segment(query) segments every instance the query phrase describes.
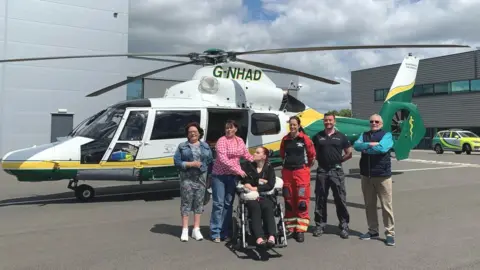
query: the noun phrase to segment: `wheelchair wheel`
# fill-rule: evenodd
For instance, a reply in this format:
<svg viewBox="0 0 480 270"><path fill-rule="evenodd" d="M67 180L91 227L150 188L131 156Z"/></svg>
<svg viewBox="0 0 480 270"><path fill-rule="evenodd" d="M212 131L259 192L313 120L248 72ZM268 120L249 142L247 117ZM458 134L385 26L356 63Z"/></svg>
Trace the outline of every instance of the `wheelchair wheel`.
<svg viewBox="0 0 480 270"><path fill-rule="evenodd" d="M241 230L241 226L239 218L234 216L233 218L232 216L232 238L231 243L234 249L239 249L241 246L242 245L241 240L241 233L240 235Z"/></svg>

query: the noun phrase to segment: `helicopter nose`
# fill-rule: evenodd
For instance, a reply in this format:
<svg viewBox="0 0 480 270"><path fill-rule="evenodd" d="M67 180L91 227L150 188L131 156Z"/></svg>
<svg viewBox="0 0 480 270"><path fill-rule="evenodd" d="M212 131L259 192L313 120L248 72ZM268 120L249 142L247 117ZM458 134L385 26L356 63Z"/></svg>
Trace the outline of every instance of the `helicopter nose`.
<svg viewBox="0 0 480 270"><path fill-rule="evenodd" d="M9 157L13 151L9 152L2 157L0 161L1 161L1 165L2 169L3 170L7 173L11 175L12 175L10 171L8 169L8 165Z"/></svg>

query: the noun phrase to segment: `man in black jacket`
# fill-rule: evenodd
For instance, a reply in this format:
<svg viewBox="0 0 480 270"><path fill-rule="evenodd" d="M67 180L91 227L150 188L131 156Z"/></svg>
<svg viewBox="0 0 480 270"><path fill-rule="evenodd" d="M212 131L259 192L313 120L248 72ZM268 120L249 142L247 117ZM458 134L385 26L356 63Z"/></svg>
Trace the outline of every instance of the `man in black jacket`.
<svg viewBox="0 0 480 270"><path fill-rule="evenodd" d="M354 150L361 152L360 166L361 184L365 203L367 220L369 231L359 238L364 239L379 238L379 228L377 213L377 196L380 198L382 209L383 222L385 227L385 232L386 238L385 243L390 246L395 245L394 220L392 204L392 186L391 159L390 154L393 143L392 133L382 130L383 121L380 115L375 114L370 117L370 131L362 133L354 144Z"/></svg>

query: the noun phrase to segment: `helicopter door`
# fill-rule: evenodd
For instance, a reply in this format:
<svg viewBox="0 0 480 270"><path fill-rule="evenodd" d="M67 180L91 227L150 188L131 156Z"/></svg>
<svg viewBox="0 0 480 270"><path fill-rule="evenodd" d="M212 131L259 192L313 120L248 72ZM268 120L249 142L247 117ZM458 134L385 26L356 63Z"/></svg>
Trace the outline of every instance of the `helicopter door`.
<svg viewBox="0 0 480 270"><path fill-rule="evenodd" d="M249 112L250 122L250 129L248 135L248 146L251 150L256 147L263 146L270 150L270 153L279 150L280 142L282 138L287 132L286 120L283 119L285 115L279 112L252 110Z"/></svg>
<svg viewBox="0 0 480 270"><path fill-rule="evenodd" d="M139 151L138 156L141 160L139 166L143 168L149 168L148 173L149 180L161 180L178 179L178 170L174 167L173 160L173 156L179 144L187 139L184 128L189 122L198 122L202 128L206 126L206 109L189 109L150 109L151 120L148 124L149 129L146 134L144 144Z"/></svg>
<svg viewBox="0 0 480 270"><path fill-rule="evenodd" d="M128 177L129 179L133 177L134 167L139 165L139 152L143 145L143 142L146 136L148 124L150 111L144 108L142 109L128 109L122 119L119 126L118 131L113 138L112 142L109 147L102 160L101 165L103 167L111 167L117 169L115 174L120 174Z"/></svg>

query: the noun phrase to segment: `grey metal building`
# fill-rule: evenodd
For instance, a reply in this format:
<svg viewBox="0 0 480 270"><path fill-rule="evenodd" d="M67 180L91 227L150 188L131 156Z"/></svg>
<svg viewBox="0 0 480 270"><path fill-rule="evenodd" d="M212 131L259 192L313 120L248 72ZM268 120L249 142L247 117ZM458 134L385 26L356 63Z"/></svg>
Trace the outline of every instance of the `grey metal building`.
<svg viewBox="0 0 480 270"><path fill-rule="evenodd" d="M430 140L438 130L450 128L460 128L470 130L480 135L480 50L467 52L420 60L418 72L412 102L417 105L422 116L427 130L424 141L419 144L418 148L428 148ZM353 116L357 118L368 118L371 114L379 112L401 63L367 69L351 71L351 87L352 109ZM387 124L389 120L384 119Z"/></svg>

